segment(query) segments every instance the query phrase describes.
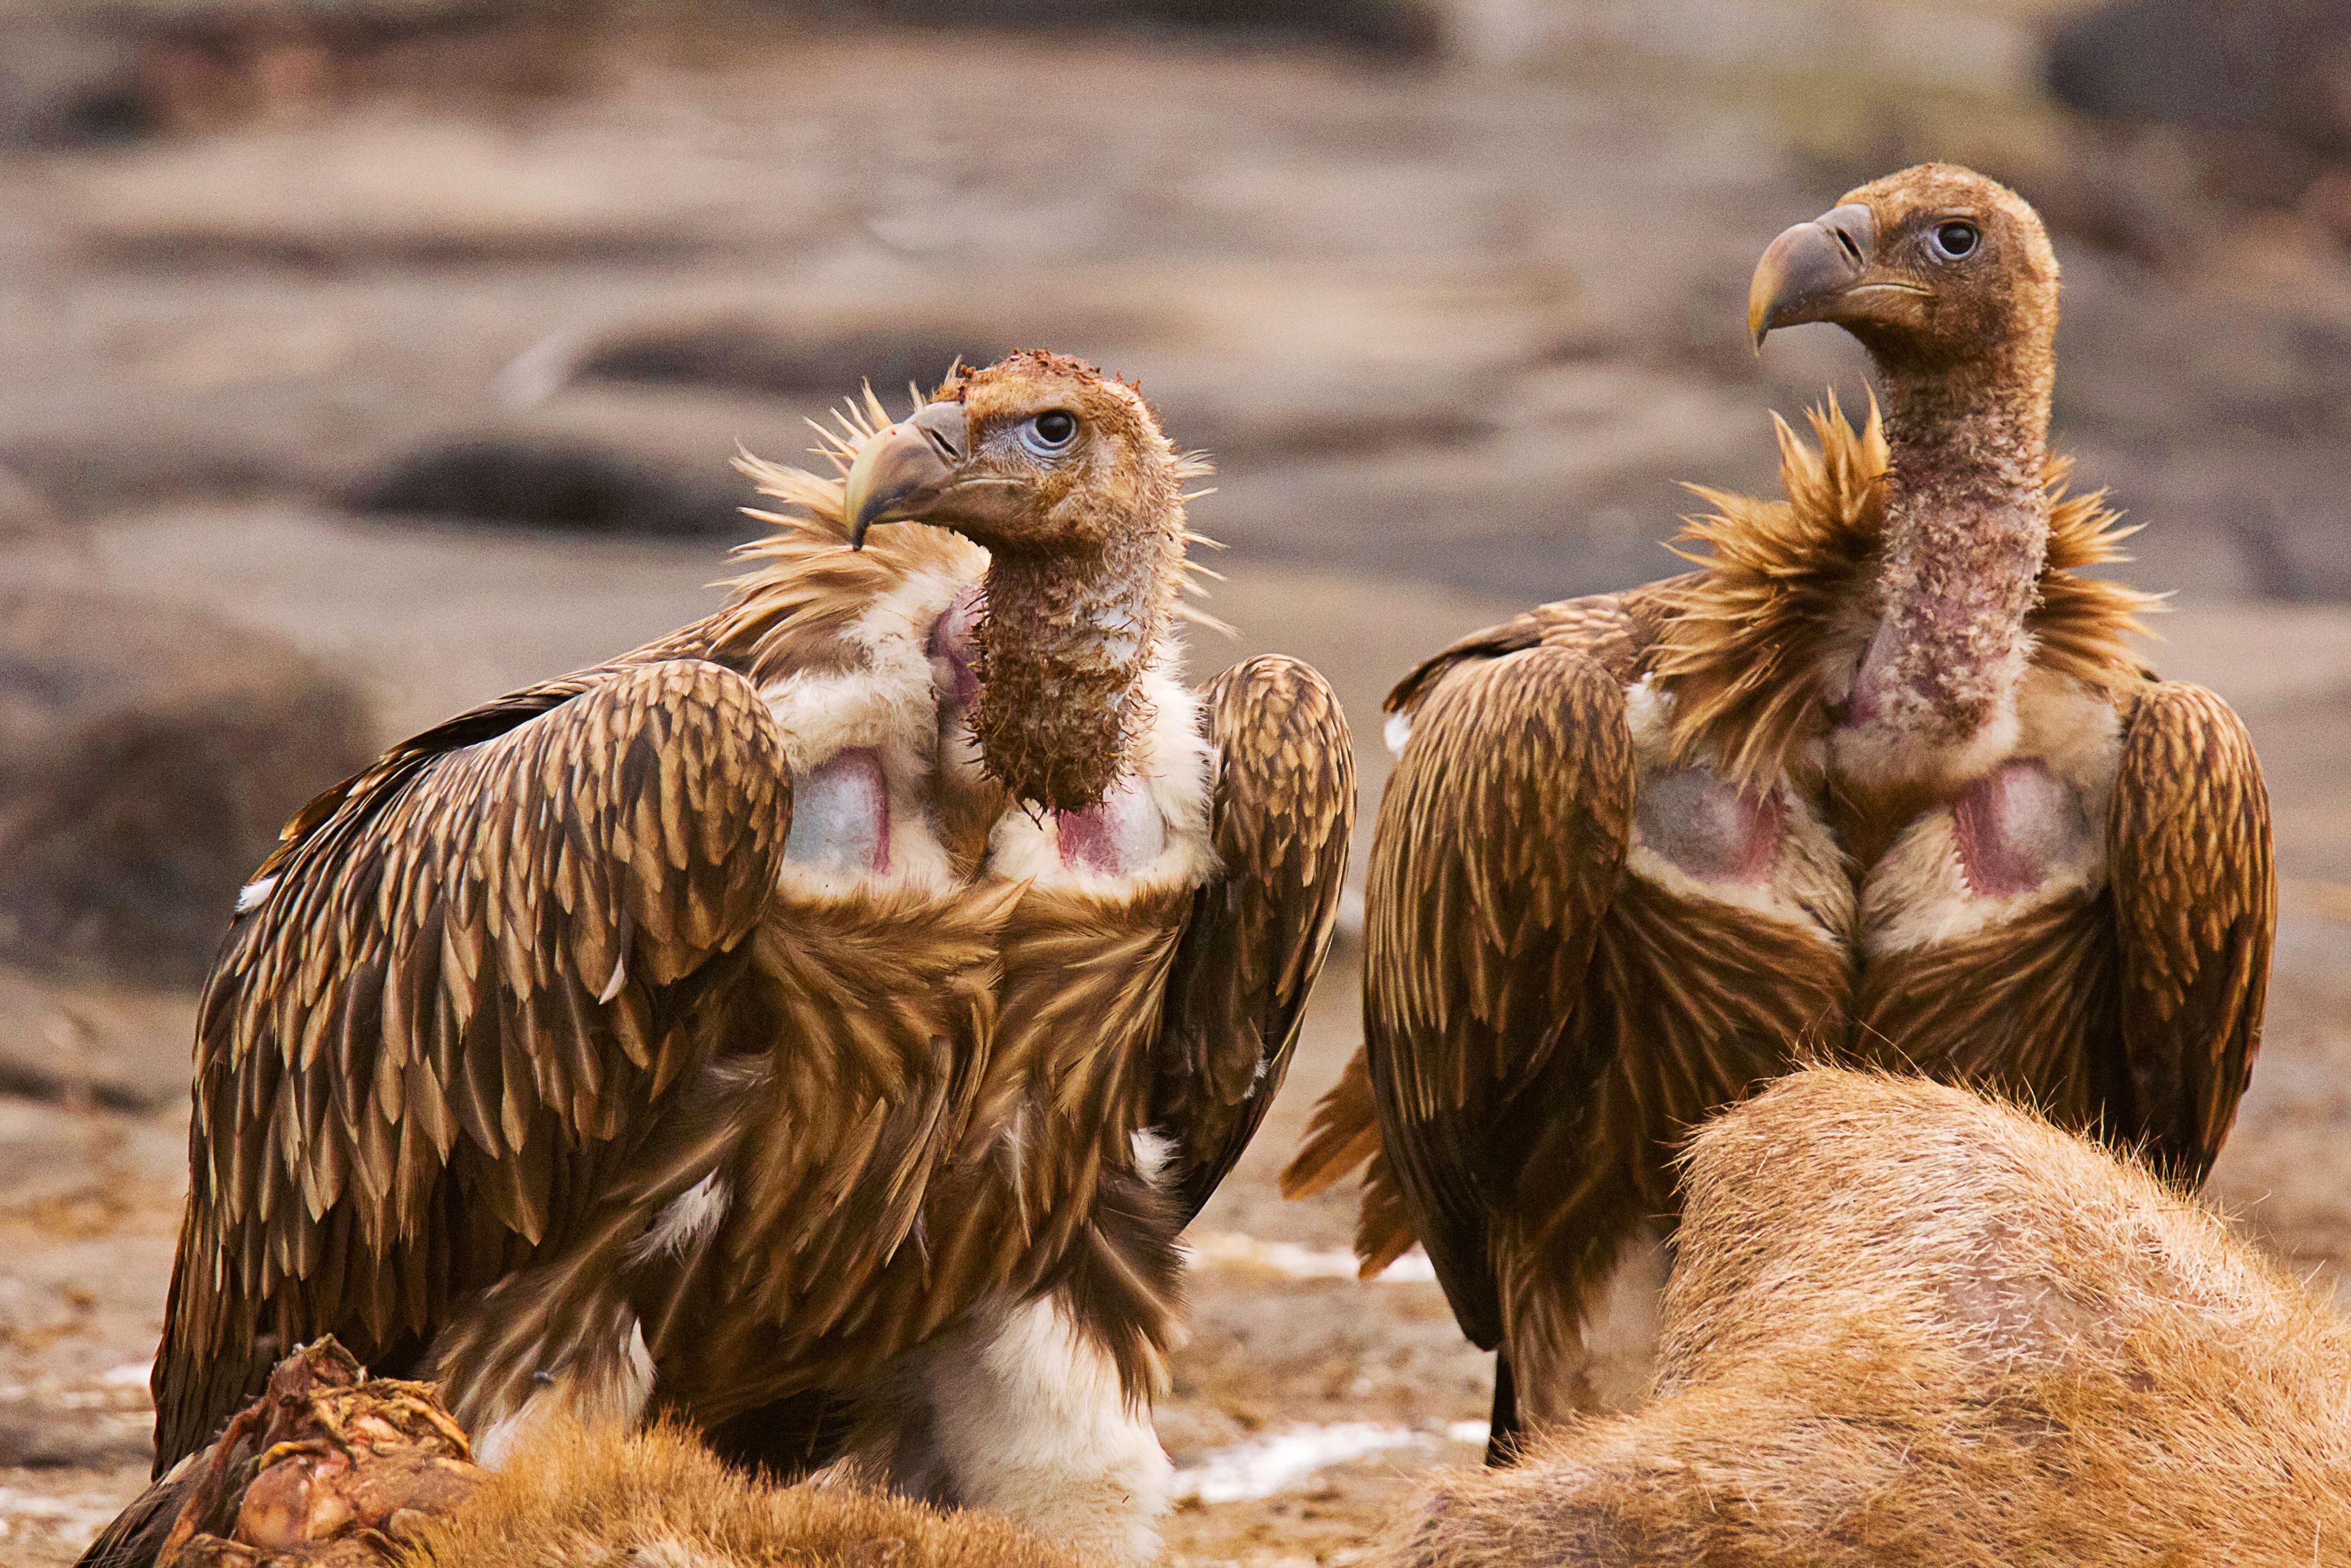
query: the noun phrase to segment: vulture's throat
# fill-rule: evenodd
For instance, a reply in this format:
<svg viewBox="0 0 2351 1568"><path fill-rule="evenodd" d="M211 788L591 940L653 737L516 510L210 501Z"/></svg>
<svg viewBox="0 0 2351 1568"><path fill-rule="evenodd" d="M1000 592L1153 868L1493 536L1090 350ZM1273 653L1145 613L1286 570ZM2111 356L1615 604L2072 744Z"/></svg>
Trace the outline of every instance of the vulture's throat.
<svg viewBox="0 0 2351 1568"><path fill-rule="evenodd" d="M1975 374L1888 375L1886 423L1891 459L1876 601L1878 623L1857 669L1838 751L1848 771L1899 778L1973 773L2005 751L2014 727L2016 698L2032 653L2026 624L2048 549L2051 506L2044 484L2049 395L2047 377L2012 364Z"/></svg>
<svg viewBox="0 0 2351 1568"><path fill-rule="evenodd" d="M986 772L1019 798L1057 811L1080 811L1100 803L1121 773L1136 737L1154 716L1140 683L1161 646L1173 614L1176 572L1166 541L1144 538L1119 541L1079 558L997 556L987 573L984 610L977 632L978 691L969 716Z"/></svg>

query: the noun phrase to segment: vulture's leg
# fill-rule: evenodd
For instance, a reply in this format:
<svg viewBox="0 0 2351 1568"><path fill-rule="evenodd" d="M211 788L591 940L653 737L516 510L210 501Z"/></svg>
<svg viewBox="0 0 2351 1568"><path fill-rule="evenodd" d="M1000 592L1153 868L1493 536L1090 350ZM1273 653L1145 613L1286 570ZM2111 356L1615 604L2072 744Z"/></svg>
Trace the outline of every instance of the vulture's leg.
<svg viewBox="0 0 2351 1568"><path fill-rule="evenodd" d="M1111 1355L1086 1334L1059 1298L1050 1295L978 1319L914 1353L893 1378L869 1414L848 1457L851 1464L900 1491L941 1505L994 1510L1092 1558L1138 1564L1155 1558L1172 1469L1158 1441L1148 1406L1128 1401Z"/></svg>
<svg viewBox="0 0 2351 1568"><path fill-rule="evenodd" d="M1489 1468L1503 1468L1516 1461L1520 1433L1513 1375L1508 1349L1497 1354L1489 1437L1485 1451L1485 1464Z"/></svg>
<svg viewBox="0 0 2351 1568"><path fill-rule="evenodd" d="M550 1421L600 1430L634 1427L647 1413L654 1390L655 1367L639 1320L619 1286L620 1276L602 1251L586 1247L550 1263L511 1276L462 1309L435 1342L432 1371L472 1442L475 1462L496 1470ZM583 1276L597 1281L592 1288L577 1288Z"/></svg>
<svg viewBox="0 0 2351 1568"><path fill-rule="evenodd" d="M633 1318L630 1319L625 1336L611 1345L583 1346L583 1353L564 1365L535 1371L536 1389L514 1407L480 1428L475 1437L475 1458L486 1468L497 1470L549 1420L577 1424L593 1430L634 1427L646 1411L653 1385L653 1365Z"/></svg>
<svg viewBox="0 0 2351 1568"><path fill-rule="evenodd" d="M701 1275L729 1211L731 1189L718 1173L728 1113L744 1081L712 1070L674 1099L681 1113L657 1119L613 1181L611 1197L584 1221L579 1239L540 1256L455 1308L435 1339L426 1365L473 1442L477 1463L496 1470L537 1431L551 1422L612 1433L632 1429L663 1404L657 1368L682 1335L695 1333L707 1292Z"/></svg>
<svg viewBox="0 0 2351 1568"><path fill-rule="evenodd" d="M1560 1424L1586 1413L1628 1411L1646 1398L1658 1337L1660 1301L1670 1264L1671 1247L1661 1227L1653 1223L1637 1226L1625 1239L1599 1281L1573 1308L1529 1314L1508 1328L1503 1350L1511 1368L1513 1413L1519 1430Z"/></svg>

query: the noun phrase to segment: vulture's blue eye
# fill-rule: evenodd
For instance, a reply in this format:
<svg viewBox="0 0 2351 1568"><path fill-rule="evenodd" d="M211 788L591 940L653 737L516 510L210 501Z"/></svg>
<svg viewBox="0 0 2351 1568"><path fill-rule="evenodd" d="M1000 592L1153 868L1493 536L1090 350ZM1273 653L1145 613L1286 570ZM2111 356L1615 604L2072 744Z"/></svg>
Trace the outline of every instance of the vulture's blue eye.
<svg viewBox="0 0 2351 1568"><path fill-rule="evenodd" d="M1945 260L1960 260L1973 253L1980 244L1980 232L1973 224L1959 221L1940 223L1931 233L1930 244L1937 256Z"/></svg>
<svg viewBox="0 0 2351 1568"><path fill-rule="evenodd" d="M1032 451L1044 455L1054 455L1067 450L1076 436L1079 427L1078 416L1067 411L1054 410L1039 414L1026 423L1021 432L1021 439Z"/></svg>

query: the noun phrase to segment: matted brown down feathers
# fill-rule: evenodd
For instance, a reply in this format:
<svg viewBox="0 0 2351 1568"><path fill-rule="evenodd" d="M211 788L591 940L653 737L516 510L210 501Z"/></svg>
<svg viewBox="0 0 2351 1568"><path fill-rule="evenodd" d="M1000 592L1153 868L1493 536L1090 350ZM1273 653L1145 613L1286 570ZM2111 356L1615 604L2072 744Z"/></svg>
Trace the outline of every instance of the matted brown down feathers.
<svg viewBox="0 0 2351 1568"><path fill-rule="evenodd" d="M1704 570L1658 588L1671 610L1660 628L1650 667L1675 699L1669 746L1677 762L1708 759L1733 784L1760 792L1784 773L1804 774L1803 742L1822 733L1833 652L1842 641L1865 642L1876 619L1871 591L1884 528L1889 452L1874 397L1862 428L1855 430L1833 394L1806 414L1816 444L1808 444L1775 413L1783 498L1771 501L1695 485L1685 486L1715 510L1686 519L1677 543L1706 548L1676 550ZM2070 459L2052 458L2044 472L2050 501L2050 540L2027 630L2037 644L2034 663L2095 687L2110 689L2144 673L2126 639L2147 630L2139 617L2161 608L2161 597L2080 574L2084 569L2127 559L2118 547L2137 528L2122 527L2102 491L2067 495Z"/></svg>

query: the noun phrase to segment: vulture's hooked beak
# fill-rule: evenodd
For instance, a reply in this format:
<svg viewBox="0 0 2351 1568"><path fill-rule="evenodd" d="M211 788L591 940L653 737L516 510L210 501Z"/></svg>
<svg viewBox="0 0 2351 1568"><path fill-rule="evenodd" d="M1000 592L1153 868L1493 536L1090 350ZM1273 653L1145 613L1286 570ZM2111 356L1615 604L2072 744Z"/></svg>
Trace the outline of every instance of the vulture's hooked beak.
<svg viewBox="0 0 2351 1568"><path fill-rule="evenodd" d="M968 455L968 423L964 406L958 402L935 402L925 405L907 419L879 432L863 444L853 460L844 484L843 510L851 549L861 549L870 527L893 521L927 519L931 509L954 487L958 472Z"/></svg>
<svg viewBox="0 0 2351 1568"><path fill-rule="evenodd" d="M1758 353L1768 332L1780 327L1833 319L1838 301L1863 286L1872 266L1876 237L1874 217L1866 205L1851 202L1782 232L1766 249L1752 276L1748 305L1748 326Z"/></svg>

